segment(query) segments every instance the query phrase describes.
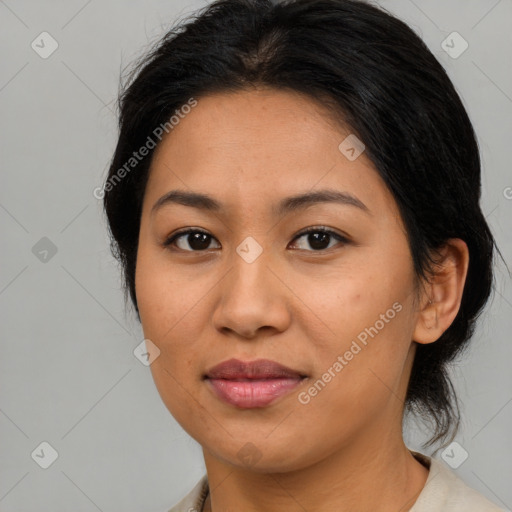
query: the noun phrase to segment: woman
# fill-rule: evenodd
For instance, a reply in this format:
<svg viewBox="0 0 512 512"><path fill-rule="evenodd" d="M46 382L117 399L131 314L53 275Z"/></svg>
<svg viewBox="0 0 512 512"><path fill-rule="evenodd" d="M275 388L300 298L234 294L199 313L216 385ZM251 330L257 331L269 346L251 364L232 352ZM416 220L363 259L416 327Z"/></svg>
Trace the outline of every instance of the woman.
<svg viewBox="0 0 512 512"><path fill-rule="evenodd" d="M282 511L494 511L500 509L463 483L443 463L407 448L401 432L405 412L417 412L435 424L430 444L448 445L457 431L459 412L445 366L466 346L492 288L494 240L480 209L480 163L473 128L448 76L421 40L402 22L376 7L354 0L298 0L274 4L267 0L220 0L206 8L195 18L170 31L134 71L120 99L120 135L104 190L104 204L112 236L112 248L122 264L127 291L143 327L152 374L163 401L180 425L202 445L207 474L171 512Z"/></svg>

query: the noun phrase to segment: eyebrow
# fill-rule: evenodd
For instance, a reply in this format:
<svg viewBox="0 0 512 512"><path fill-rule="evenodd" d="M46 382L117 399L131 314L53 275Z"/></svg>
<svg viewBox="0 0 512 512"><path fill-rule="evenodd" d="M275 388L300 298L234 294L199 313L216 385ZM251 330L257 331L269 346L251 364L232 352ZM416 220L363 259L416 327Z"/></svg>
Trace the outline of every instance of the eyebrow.
<svg viewBox="0 0 512 512"><path fill-rule="evenodd" d="M324 203L334 203L356 207L365 212L371 215L370 211L366 205L356 197L347 192L342 192L332 189L324 189L318 191L299 194L285 198L278 203L277 207L274 206L273 211L276 216L288 214L315 204ZM151 216L165 205L174 204L178 204L207 211L218 212L222 210L222 204L210 196L200 193L177 190L172 190L158 199L151 209Z"/></svg>

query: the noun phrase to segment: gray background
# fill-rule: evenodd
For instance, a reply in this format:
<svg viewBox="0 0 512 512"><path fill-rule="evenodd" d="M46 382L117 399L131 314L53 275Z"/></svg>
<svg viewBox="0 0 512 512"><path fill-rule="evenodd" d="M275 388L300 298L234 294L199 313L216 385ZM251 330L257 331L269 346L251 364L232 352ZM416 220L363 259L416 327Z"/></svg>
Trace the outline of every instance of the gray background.
<svg viewBox="0 0 512 512"><path fill-rule="evenodd" d="M134 357L133 350L144 337L134 317L124 311L117 264L110 255L100 200L93 198L93 189L101 184L116 141L117 130L113 108L121 68L143 52L173 21L206 4L199 0L150 0L129 3L118 0L26 1L0 0L0 30L2 35L0 81L2 187L0 191L0 217L3 253L0 271L1 340L0 367L0 512L89 511L157 512L167 510L191 488L205 471L200 447L176 424L159 398L149 370ZM463 99L478 134L484 166L482 206L508 264L511 259L512 177L509 157L512 113L511 0L383 0L378 2L412 26L446 68ZM464 406L464 422L457 441L470 456L455 472L469 484L505 508L512 508L511 463L512 384L511 367L512 290L506 270L501 263L497 269L497 292L483 317L469 354L454 371L455 385ZM462 55L452 59L440 45L451 32L458 31L470 45ZM60 455L48 469L42 469L30 455L44 441L50 443ZM45 60L30 45L44 30L50 33L60 46ZM423 434L416 428L408 436L409 447L418 449ZM49 246L46 236L56 248L56 254L40 252Z"/></svg>

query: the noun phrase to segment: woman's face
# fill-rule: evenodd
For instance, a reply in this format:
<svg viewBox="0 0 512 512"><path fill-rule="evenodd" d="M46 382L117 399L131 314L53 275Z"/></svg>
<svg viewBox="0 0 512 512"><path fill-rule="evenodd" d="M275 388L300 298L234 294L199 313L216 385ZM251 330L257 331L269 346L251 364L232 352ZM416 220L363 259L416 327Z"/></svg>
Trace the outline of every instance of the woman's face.
<svg viewBox="0 0 512 512"><path fill-rule="evenodd" d="M136 271L136 293L144 334L161 351L150 367L164 404L180 424L212 456L226 463L259 471L286 471L311 465L348 446L379 444L390 431L401 435L401 413L413 355L412 339L416 320L413 265L405 233L395 201L366 155L351 137L340 146L349 134L329 122L325 112L312 100L291 92L261 89L198 98L198 103L159 144L153 159L143 204ZM246 362L267 358L294 371L278 375L271 366L265 366L267 379L233 373L214 376L209 370L230 358ZM168 200L155 207L160 198L172 191L209 196L209 201ZM172 235L188 229L192 231L165 245ZM303 200L289 201L290 197L319 194Z"/></svg>

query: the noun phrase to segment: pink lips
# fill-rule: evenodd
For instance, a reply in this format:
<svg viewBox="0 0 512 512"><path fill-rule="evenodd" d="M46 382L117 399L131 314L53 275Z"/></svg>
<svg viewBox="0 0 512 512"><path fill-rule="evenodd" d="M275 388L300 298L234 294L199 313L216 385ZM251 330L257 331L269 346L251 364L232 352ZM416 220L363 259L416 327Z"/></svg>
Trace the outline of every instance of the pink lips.
<svg viewBox="0 0 512 512"><path fill-rule="evenodd" d="M242 408L248 408L265 407L278 398L289 392L299 384L304 376L298 372L270 360L262 359L246 362L235 359L230 359L214 367L207 372L206 379L208 383L217 396L229 404Z"/></svg>

